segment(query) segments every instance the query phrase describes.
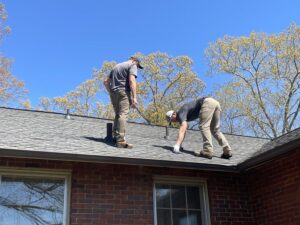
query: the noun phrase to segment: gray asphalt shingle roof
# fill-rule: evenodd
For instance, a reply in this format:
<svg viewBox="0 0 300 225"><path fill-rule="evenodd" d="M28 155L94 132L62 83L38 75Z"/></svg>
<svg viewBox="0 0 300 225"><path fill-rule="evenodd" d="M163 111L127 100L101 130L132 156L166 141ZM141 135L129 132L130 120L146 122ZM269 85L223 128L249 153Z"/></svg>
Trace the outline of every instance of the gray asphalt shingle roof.
<svg viewBox="0 0 300 225"><path fill-rule="evenodd" d="M215 141L214 143L215 149L213 160L194 156L193 151L197 149L201 149L202 143L200 132L193 130L188 130L185 141L183 145L184 149L181 154L174 154L171 150L175 142L178 130L174 128L170 128L170 135L168 140L164 139L165 133L165 127L155 126L133 123L128 123L127 133L126 137L129 143L135 144L133 149L119 149L114 147L105 141L106 133L106 124L112 122L109 120L71 115L71 119L66 119L64 114L0 108L0 156L12 156L54 159L122 163L193 168L229 170L235 170L239 164L255 156L260 151L268 151L276 146L290 140L290 136L285 137L284 140L272 142L266 139L257 138L233 135L225 135L233 149L234 156L229 160L221 159L222 150Z"/></svg>
<svg viewBox="0 0 300 225"><path fill-rule="evenodd" d="M254 153L253 157L258 156L271 150L284 145L300 139L300 128L298 128L294 130L281 136L276 138L271 141L264 144L258 151Z"/></svg>

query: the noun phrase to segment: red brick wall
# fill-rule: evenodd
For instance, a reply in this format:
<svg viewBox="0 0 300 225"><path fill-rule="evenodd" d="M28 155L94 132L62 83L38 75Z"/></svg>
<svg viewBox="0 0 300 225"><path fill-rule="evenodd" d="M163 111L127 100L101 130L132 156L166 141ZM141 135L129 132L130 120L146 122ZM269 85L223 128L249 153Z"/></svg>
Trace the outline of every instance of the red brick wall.
<svg viewBox="0 0 300 225"><path fill-rule="evenodd" d="M250 171L248 175L249 177L249 187L250 201L254 210L254 217L257 225L300 225L300 151L298 150L279 157L272 161Z"/></svg>
<svg viewBox="0 0 300 225"><path fill-rule="evenodd" d="M103 225L122 224L137 224L141 225L148 224L152 224L153 213L152 206L152 181L151 176L146 175L142 167L126 166L100 165L90 164L79 164L74 164L72 178L72 204L71 217L72 225L103 224Z"/></svg>
<svg viewBox="0 0 300 225"><path fill-rule="evenodd" d="M186 177L207 179L208 190L211 218L211 225L257 225L253 221L253 217L248 201L248 196L247 183L242 175L236 174L187 170L181 169L159 168L138 166L116 165L85 163L67 162L40 160L0 158L0 166L15 167L30 167L39 168L68 169L72 169L72 177L70 219L72 225L116 225L120 224L127 225L148 225L153 224L153 176L162 175Z"/></svg>
<svg viewBox="0 0 300 225"><path fill-rule="evenodd" d="M214 225L254 225L253 218L252 209L248 203L248 193L246 180L241 176L222 173L224 174L215 174L208 180L208 184L210 199L210 207L212 218L211 218Z"/></svg>

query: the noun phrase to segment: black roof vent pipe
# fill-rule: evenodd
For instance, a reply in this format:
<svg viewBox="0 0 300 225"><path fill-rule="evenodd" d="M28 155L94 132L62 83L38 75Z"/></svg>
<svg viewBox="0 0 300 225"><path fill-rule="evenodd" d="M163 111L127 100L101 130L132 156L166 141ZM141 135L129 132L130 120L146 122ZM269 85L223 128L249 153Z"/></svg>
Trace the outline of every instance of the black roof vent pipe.
<svg viewBox="0 0 300 225"><path fill-rule="evenodd" d="M71 119L70 114L70 109L67 109L67 112L65 118L67 119Z"/></svg>

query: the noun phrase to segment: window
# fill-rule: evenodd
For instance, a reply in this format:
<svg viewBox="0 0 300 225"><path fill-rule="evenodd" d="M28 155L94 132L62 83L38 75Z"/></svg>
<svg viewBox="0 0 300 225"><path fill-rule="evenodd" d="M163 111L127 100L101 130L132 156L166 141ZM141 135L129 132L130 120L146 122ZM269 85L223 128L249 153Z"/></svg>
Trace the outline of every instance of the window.
<svg viewBox="0 0 300 225"><path fill-rule="evenodd" d="M64 172L55 172L43 171L45 172L30 170L16 170L10 171L0 170L0 225L68 225L68 207L69 195L68 197L69 189L69 174Z"/></svg>
<svg viewBox="0 0 300 225"><path fill-rule="evenodd" d="M157 179L154 186L155 212L155 224L158 225L209 225L210 223L208 206L206 186L206 182L189 182L186 180L180 182L172 179L161 179Z"/></svg>

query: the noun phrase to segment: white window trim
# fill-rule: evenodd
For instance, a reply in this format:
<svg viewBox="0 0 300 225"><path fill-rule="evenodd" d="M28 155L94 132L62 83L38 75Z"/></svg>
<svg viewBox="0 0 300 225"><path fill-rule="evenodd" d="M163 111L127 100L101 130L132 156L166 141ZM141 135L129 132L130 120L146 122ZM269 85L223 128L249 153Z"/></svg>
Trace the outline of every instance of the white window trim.
<svg viewBox="0 0 300 225"><path fill-rule="evenodd" d="M71 184L71 170L61 170L51 169L23 168L1 167L0 168L0 186L1 184L2 176L18 176L22 177L41 178L51 178L64 179L65 183L64 195L63 224L64 225L69 225L70 223L70 216Z"/></svg>
<svg viewBox="0 0 300 225"><path fill-rule="evenodd" d="M159 183L160 184L173 184L192 185L201 186L203 199L203 203L204 213L202 214L204 218L204 224L207 225L211 225L210 213L209 206L209 202L207 184L206 179L196 178L179 177L167 176L154 176L153 179L154 180L153 185L153 199L154 205L153 203L154 219L154 225L157 225L157 214L156 199L155 184Z"/></svg>

